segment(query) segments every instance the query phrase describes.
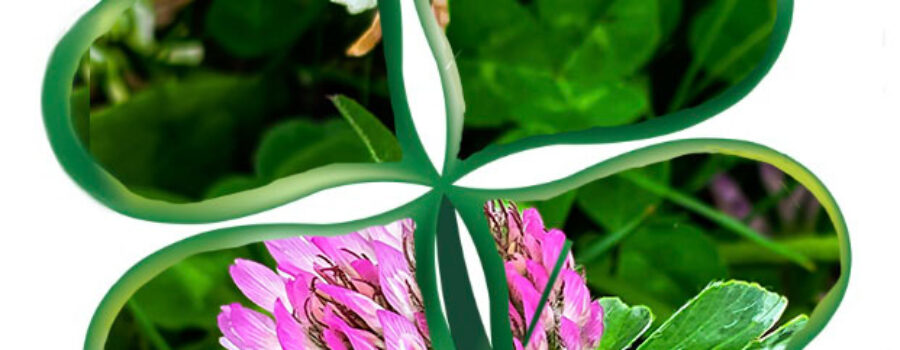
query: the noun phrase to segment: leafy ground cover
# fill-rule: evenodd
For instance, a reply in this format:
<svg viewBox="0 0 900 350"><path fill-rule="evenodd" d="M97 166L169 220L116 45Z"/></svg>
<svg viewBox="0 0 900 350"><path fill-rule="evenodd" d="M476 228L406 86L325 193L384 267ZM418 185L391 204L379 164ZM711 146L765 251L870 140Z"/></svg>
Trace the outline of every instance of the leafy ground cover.
<svg viewBox="0 0 900 350"><path fill-rule="evenodd" d="M99 162L130 189L145 196L176 202L197 201L263 185L277 178L331 163L399 160L399 153L387 158L373 157L363 149L372 136L362 135L330 96L343 95L374 116L375 130L394 129L386 79L386 67L380 48L347 55L347 48L369 29L375 10L352 15L344 7L321 0L139 0L86 52L81 71L74 79L74 122L83 142ZM451 0L447 34L457 58L467 104L462 153L465 157L489 144L514 141L526 136L636 123L700 103L739 81L751 70L767 48L775 14L775 0L617 0L595 1L505 0L492 1ZM279 159L287 163L260 170L260 159Z"/></svg>
<svg viewBox="0 0 900 350"><path fill-rule="evenodd" d="M117 20L110 32L97 40L85 56L80 75L75 78L75 118L82 141L101 164L136 193L175 202L196 201L263 185L275 179L331 163L389 161L400 159L399 151L374 157L366 149L366 142L393 142L393 120L389 102L383 56L374 54L359 58L345 56L344 51L368 25L372 14L352 16L344 8L321 0L269 0L265 1L203 0L139 0ZM376 136L365 134L374 129Z"/></svg>
<svg viewBox="0 0 900 350"><path fill-rule="evenodd" d="M834 284L840 273L837 238L828 219L810 193L772 166L733 157L701 155L684 157L602 179L544 202L520 203L520 208L537 207L548 228L561 228L575 243L572 251L576 263L584 273L592 296L599 297L605 312L605 328L599 349L672 349L674 342L683 344L685 349L707 349L723 344L722 349L782 349L792 334L803 327L809 315ZM221 305L244 300L228 274L228 267L237 258L255 260L267 266L276 266L262 243L229 250L200 254L173 266L141 288L117 317L106 344L108 349L216 349L221 332L214 321ZM775 245L762 244L747 233L758 236Z"/></svg>

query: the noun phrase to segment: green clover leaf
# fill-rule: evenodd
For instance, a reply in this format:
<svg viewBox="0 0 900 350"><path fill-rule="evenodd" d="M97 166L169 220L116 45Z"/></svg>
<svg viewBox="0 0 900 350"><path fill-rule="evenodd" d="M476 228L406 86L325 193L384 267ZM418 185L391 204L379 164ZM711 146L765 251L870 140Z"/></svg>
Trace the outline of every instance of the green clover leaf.
<svg viewBox="0 0 900 350"><path fill-rule="evenodd" d="M195 203L176 203L150 199L135 193L96 162L79 139L73 105L71 79L86 48L115 24L115 19L136 0L104 0L80 20L56 48L47 71L44 92L45 123L56 155L72 178L103 204L123 214L140 219L176 223L217 222L263 212L325 190L360 183L391 182L430 187L429 193L403 206L369 218L327 225L261 223L204 233L164 249L133 267L110 291L93 318L85 348L103 348L115 315L140 286L175 262L195 254L270 239L300 235L334 235L409 216L418 224L415 243L419 263L415 274L422 290L433 347L440 349L513 349L508 311L509 295L503 264L482 214L482 204L498 197L524 201L548 199L598 179L682 155L714 152L768 162L794 177L822 203L843 242L841 279L804 328L793 322L768 337L760 338L780 317L784 299L759 287L736 282L714 283L651 335L640 349L667 348L666 341L678 341L683 334L676 330L703 327L718 331L726 322L719 317L699 326L688 314L725 305L732 291L772 307L748 311L737 320L748 324L738 338L689 339L715 345L730 340L737 348L769 348L802 346L821 330L837 306L847 284L849 261L847 233L839 209L823 185L797 162L766 147L747 142L716 139L678 140L637 149L623 149L614 143L667 134L696 124L734 105L760 81L774 63L786 38L793 4L791 0L779 0L772 41L765 46L755 42L746 50L760 50L764 59L754 67L731 63L723 55L722 40L705 40L700 33L694 41L708 56L694 68L737 79L737 83L721 94L697 106L631 126L604 127L583 120L554 131L563 133L525 138L506 145L493 145L464 160L459 157L466 113L464 95L472 105L489 105L492 98L509 98L490 94L465 94L454 52L425 0L383 0L378 2L397 138L360 105L344 96L333 96L334 103L377 164L296 165L310 170L261 186L255 178L231 178L214 188L226 195ZM635 211L662 197L689 207L773 255L807 269L814 268L809 259L786 246L760 236L744 224L717 214L677 193L654 185L653 176L633 175L622 179L653 193ZM643 27L649 34L618 27L592 31L590 39L575 51L562 70L572 74L549 83L552 88L578 92L567 98L585 98L596 87L582 80L587 58L606 45L648 35L660 41L670 28ZM306 24L300 19L276 37L264 37L271 22L265 18L298 4L281 0L276 5L259 3L258 18L222 45L249 57L278 49ZM555 145L561 147L549 152L586 147L606 147L612 156L587 167L562 166L541 176L521 177L507 170L529 168L522 161L528 153L547 151ZM607 299L616 336L614 344L600 348L623 348L643 333L653 316L638 309ZM296 172L282 168L286 158L289 165L307 162L302 153L280 154L274 145L256 163L258 175L268 180ZM464 252L463 244L471 239L487 284L489 319L482 321L470 272L474 263ZM296 140L337 135L316 135L300 122L275 131L268 143L303 148ZM606 57L618 66L637 65L647 60L652 41ZM650 21L639 5L614 0L606 15L613 17L633 16L635 21ZM240 30L229 25L230 2L223 1L210 16L222 17L206 23L217 30ZM566 21L544 23L563 35L579 27L583 21L577 8ZM466 73L513 70L529 65L524 55L519 66L466 66ZM497 21L518 36L537 30L502 17ZM617 98L644 98L632 87L614 85ZM630 223L612 217L601 219L613 228L626 228ZM507 0L497 3L509 6L502 15L522 10ZM498 84L522 84L497 74ZM722 1L719 6L743 6L743 1ZM453 11L477 11L477 6L469 4ZM633 119L635 111L620 111L622 119ZM481 29L452 35L478 36ZM491 90L490 86L472 86L475 92ZM469 236L463 236L457 218L466 226ZM669 6L655 1L641 1L649 6ZM554 5L539 1L543 12ZM139 104L131 114L141 114ZM542 21L540 10L533 21ZM702 22L699 27L718 25Z"/></svg>

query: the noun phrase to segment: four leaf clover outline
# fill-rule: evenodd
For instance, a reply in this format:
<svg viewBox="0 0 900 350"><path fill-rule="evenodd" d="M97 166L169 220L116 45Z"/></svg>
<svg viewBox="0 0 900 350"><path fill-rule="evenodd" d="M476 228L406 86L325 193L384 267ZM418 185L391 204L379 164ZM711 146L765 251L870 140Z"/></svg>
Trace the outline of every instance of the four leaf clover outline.
<svg viewBox="0 0 900 350"><path fill-rule="evenodd" d="M529 183L492 175L491 170L514 163L521 154L555 145L603 145L664 135L692 126L725 110L750 92L774 64L785 42L793 10L793 0L779 0L777 19L768 52L752 73L737 84L701 105L634 125L592 129L555 135L534 136L505 145L492 145L464 160L458 158L465 110L460 79L452 51L426 0L382 0L378 3L382 24L396 134L403 152L403 160L393 163L365 164L334 164L297 174L256 189L196 203L177 204L147 199L133 193L96 163L79 142L71 124L69 102L71 79L77 68L78 59L89 44L111 26L111 14L123 13L135 0L104 0L84 16L56 47L46 74L43 101L45 121L53 149L69 175L99 201L117 212L143 220L176 223L206 223L223 221L262 212L328 189L357 183L394 182L430 186L429 193L403 206L369 218L328 225L262 223L207 232L175 244L143 260L122 277L104 299L93 317L84 348L102 348L115 316L135 291L166 268L192 255L279 238L302 235L337 235L403 218L412 218L417 224L415 243L419 264L415 275L425 299L427 318L434 348L513 349L508 313L508 289L502 262L483 216L482 205L489 200L500 198L524 201L546 199L618 172L696 152L734 155L775 165L809 189L826 209L842 242L841 277L812 318L809 326L798 334L791 346L804 346L820 331L837 308L849 279L849 243L846 226L833 198L815 176L792 159L766 147L748 142L718 139L677 140L630 151L567 174ZM466 226L487 284L489 319L482 321L469 275L473 261L463 253L459 222ZM494 178L495 186L479 186L471 178ZM514 169L527 168L528 164L512 165Z"/></svg>

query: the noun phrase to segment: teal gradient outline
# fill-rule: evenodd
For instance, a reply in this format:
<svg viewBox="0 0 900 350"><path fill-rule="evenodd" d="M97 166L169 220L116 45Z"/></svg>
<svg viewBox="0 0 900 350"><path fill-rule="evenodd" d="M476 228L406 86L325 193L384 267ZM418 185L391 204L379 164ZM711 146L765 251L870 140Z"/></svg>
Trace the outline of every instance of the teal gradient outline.
<svg viewBox="0 0 900 350"><path fill-rule="evenodd" d="M690 150L738 155L761 160L768 159L812 189L827 210L841 237L842 273L838 283L812 316L809 326L796 337L791 347L805 345L822 329L836 309L849 281L850 249L845 226L838 207L829 193L806 169L784 156L758 145L725 140L684 140L648 147L605 161L567 178L542 185L506 191L483 191L454 187L455 180L495 159L528 149L555 144L607 143L652 137L684 129L711 117L728 108L748 94L771 69L786 41L793 11L793 0L778 0L778 15L769 49L764 59L747 78L718 96L695 107L635 125L591 129L556 135L535 136L507 145L492 145L464 161L458 158L464 107L462 88L449 45L433 18L427 0L413 0L430 46L439 65L448 118L446 157L443 176L438 175L428 161L409 114L402 74L402 29L398 0L379 1L385 38L385 54L389 63L389 79L398 137L404 152L403 161L389 164L334 164L283 179L259 188L219 199L189 204L175 204L149 200L135 195L94 162L78 141L69 117L71 84L79 58L93 40L111 26L114 18L135 0L104 0L77 23L63 39L51 57L44 83L43 102L46 128L53 148L64 168L77 183L101 203L123 214L146 220L185 223L222 221L266 210L325 189L351 183L385 181L404 182L434 186L432 193L408 205L378 216L349 223L320 226L299 224L267 225L218 230L174 244L139 263L116 284L98 308L85 345L87 349L102 346L93 335L104 333L96 326L115 306L113 301L149 280L153 268L176 262L175 257L217 246L213 241L221 239L226 242L239 234L244 242L278 236L273 230L296 233L333 234L376 224L407 211L421 224L415 242L421 266L416 275L426 299L426 311L436 347L440 349L454 347L450 329L439 305L434 257L444 252L441 247L433 248L438 229L440 198L448 197L469 229L488 279L493 349L512 349L512 344L497 339L511 339L507 316L508 295L500 259L480 211L486 195L514 199L550 193L566 188L573 188L586 178L598 178L646 163L648 159L636 155L673 155ZM441 278L452 278L451 273L466 274L465 269L451 272L441 269ZM264 234L250 236L257 229Z"/></svg>

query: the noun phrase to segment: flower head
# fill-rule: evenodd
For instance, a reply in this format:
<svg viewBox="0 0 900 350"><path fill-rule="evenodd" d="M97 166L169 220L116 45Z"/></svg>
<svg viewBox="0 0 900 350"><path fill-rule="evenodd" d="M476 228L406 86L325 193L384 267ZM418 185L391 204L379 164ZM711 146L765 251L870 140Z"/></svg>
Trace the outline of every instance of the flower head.
<svg viewBox="0 0 900 350"><path fill-rule="evenodd" d="M265 242L277 265L277 272L254 261L239 259L230 267L230 273L236 285L250 301L274 316L274 322L269 316L236 303L223 306L218 318L219 327L223 334L219 342L228 349L363 349L428 349L430 343L420 292L414 278L415 262L412 247L414 224L411 220L402 220L389 225L374 227L343 236L325 237L296 237Z"/></svg>
<svg viewBox="0 0 900 350"><path fill-rule="evenodd" d="M247 298L275 318L236 303L223 306L217 320L223 335L219 341L226 349L255 350L282 349L288 350L315 349L349 350L354 349L431 349L431 344L420 290L414 278L416 264L413 249L414 222L407 219L384 226L373 227L347 235L330 237L298 237L269 241L264 243L277 263L276 271L254 261L239 259L229 268L232 279ZM537 210L529 209L520 214L514 205L492 202L486 210L499 250L505 261L510 293L510 319L517 349L523 349L526 330L535 314L543 291L555 266L566 239L562 231L545 229ZM602 332L602 309L598 301L592 301L582 275L576 272L573 259L568 255L547 305L542 312L528 349L596 349Z"/></svg>
<svg viewBox="0 0 900 350"><path fill-rule="evenodd" d="M528 344L528 349L559 349L576 350L597 348L603 331L603 310L598 300L592 300L583 275L577 272L571 252L565 257L559 276L552 287L548 301L540 315L535 316L543 292L562 252L566 239L565 233L557 229L547 230L537 209L527 209L520 212L513 202L491 201L484 207L491 230L505 263L510 295L510 317L516 348L523 349L527 330L533 319L537 316L537 324Z"/></svg>

